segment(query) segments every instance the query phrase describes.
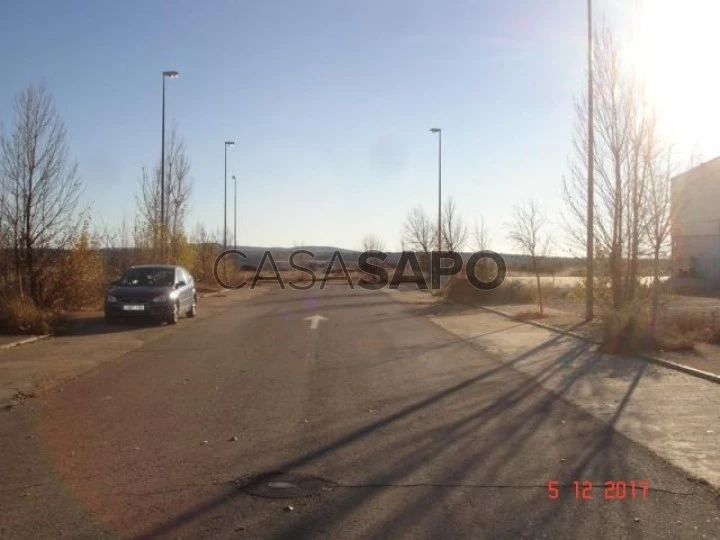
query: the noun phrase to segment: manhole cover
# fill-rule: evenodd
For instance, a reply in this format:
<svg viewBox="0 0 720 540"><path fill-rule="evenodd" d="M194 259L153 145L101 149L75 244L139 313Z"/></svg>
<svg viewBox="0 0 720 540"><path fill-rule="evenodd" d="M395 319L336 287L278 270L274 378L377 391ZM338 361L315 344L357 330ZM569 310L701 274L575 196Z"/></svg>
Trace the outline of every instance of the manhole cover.
<svg viewBox="0 0 720 540"><path fill-rule="evenodd" d="M270 472L259 475L238 479L236 483L238 489L246 494L258 497L284 499L307 497L325 491L329 491L337 485L328 480L315 476L300 473L282 472Z"/></svg>

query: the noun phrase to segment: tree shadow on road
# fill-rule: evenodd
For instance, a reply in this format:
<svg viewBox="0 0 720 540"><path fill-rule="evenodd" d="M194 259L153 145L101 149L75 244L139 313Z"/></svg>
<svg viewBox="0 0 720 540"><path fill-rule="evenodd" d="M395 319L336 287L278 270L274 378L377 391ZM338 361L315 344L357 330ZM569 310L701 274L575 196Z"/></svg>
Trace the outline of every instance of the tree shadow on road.
<svg viewBox="0 0 720 540"><path fill-rule="evenodd" d="M430 464L439 463L429 485L446 489L436 489L430 498L427 493L409 494L402 509L376 521L368 536L393 538L420 521L426 521L429 529L442 530L450 537L457 532L438 522L445 514L436 511L455 490L476 487L503 486L517 479L518 469L534 481L533 485L517 486L536 492L544 488L537 479L551 477L563 483L585 478L623 479L633 477L634 472L627 461L623 449L630 443L614 431L640 381L649 375L646 363L610 359L591 351L591 344L576 341L568 348L568 340L559 334L510 360L399 408L393 413L371 422L348 427L342 424L347 433L297 457L278 464L273 470L294 471L304 468L325 469L324 462L331 458L341 464L327 467L327 474L340 485L345 471L366 471L361 482L334 491L331 507L279 528L276 538L310 538L318 528L336 527L363 506L370 504L386 490L417 482L417 476ZM625 392L608 423L602 423L566 401L564 397L579 384L585 384L590 377L608 377L626 384ZM146 537L169 534L202 520L245 494L230 488L204 504L186 509L175 517L147 532ZM546 505L534 512L534 532L539 532L555 523L557 506ZM531 363L541 354L551 354L551 361L545 359L541 370L529 376L514 370L522 363ZM520 489L517 496L507 495L507 507L517 504L516 512L522 512L529 496ZM527 534L527 523L508 524L508 536ZM449 346L450 341L432 346L438 348ZM577 452L578 441L582 441L583 452ZM565 455L563 466L555 455ZM563 350L555 354L553 348L561 345ZM546 451L551 446L557 447L557 453ZM544 387L551 379L553 391ZM329 425L326 433L338 432ZM267 471L259 471L258 482Z"/></svg>

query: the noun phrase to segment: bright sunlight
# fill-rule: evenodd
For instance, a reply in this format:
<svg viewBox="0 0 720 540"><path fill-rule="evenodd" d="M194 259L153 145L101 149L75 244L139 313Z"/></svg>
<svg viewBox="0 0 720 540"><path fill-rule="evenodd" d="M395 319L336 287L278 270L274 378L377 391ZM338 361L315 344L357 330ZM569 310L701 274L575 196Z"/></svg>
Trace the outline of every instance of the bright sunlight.
<svg viewBox="0 0 720 540"><path fill-rule="evenodd" d="M717 63L720 49L720 33L717 28L720 21L720 0L640 0L634 14L629 52L634 71L645 81L651 106L656 109L661 127L675 144L687 151L699 151L705 160L720 153L720 134L717 127L720 122L720 70Z"/></svg>

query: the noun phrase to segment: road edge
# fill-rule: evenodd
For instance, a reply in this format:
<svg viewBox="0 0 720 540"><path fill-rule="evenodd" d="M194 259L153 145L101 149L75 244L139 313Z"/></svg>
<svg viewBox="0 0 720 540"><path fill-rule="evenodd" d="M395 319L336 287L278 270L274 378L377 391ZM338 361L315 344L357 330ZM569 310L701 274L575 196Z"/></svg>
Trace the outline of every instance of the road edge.
<svg viewBox="0 0 720 540"><path fill-rule="evenodd" d="M720 375L693 368L682 364L651 355L642 353L635 353L632 356L650 363L702 379L716 384L720 384ZM565 335L597 345L601 345L601 342L578 333L551 325L529 320L518 321L510 314L497 309L484 306L475 306L481 309L513 320L534 326L563 335Z"/></svg>
<svg viewBox="0 0 720 540"><path fill-rule="evenodd" d="M29 336L31 337L22 338L12 342L0 345L0 351L11 349L16 347L32 343L52 337L52 334L41 334L43 335Z"/></svg>

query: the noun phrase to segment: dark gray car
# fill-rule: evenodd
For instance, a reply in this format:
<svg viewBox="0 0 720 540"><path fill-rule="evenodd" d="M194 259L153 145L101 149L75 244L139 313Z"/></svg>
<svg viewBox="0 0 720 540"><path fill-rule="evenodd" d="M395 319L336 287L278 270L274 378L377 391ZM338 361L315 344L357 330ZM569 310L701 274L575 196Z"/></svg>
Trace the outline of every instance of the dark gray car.
<svg viewBox="0 0 720 540"><path fill-rule="evenodd" d="M120 279L112 283L106 294L104 305L105 319L111 323L121 319L151 319L176 324L183 313L190 317L195 317L197 310L197 295L193 278L185 268L175 265L139 265L128 268Z"/></svg>

